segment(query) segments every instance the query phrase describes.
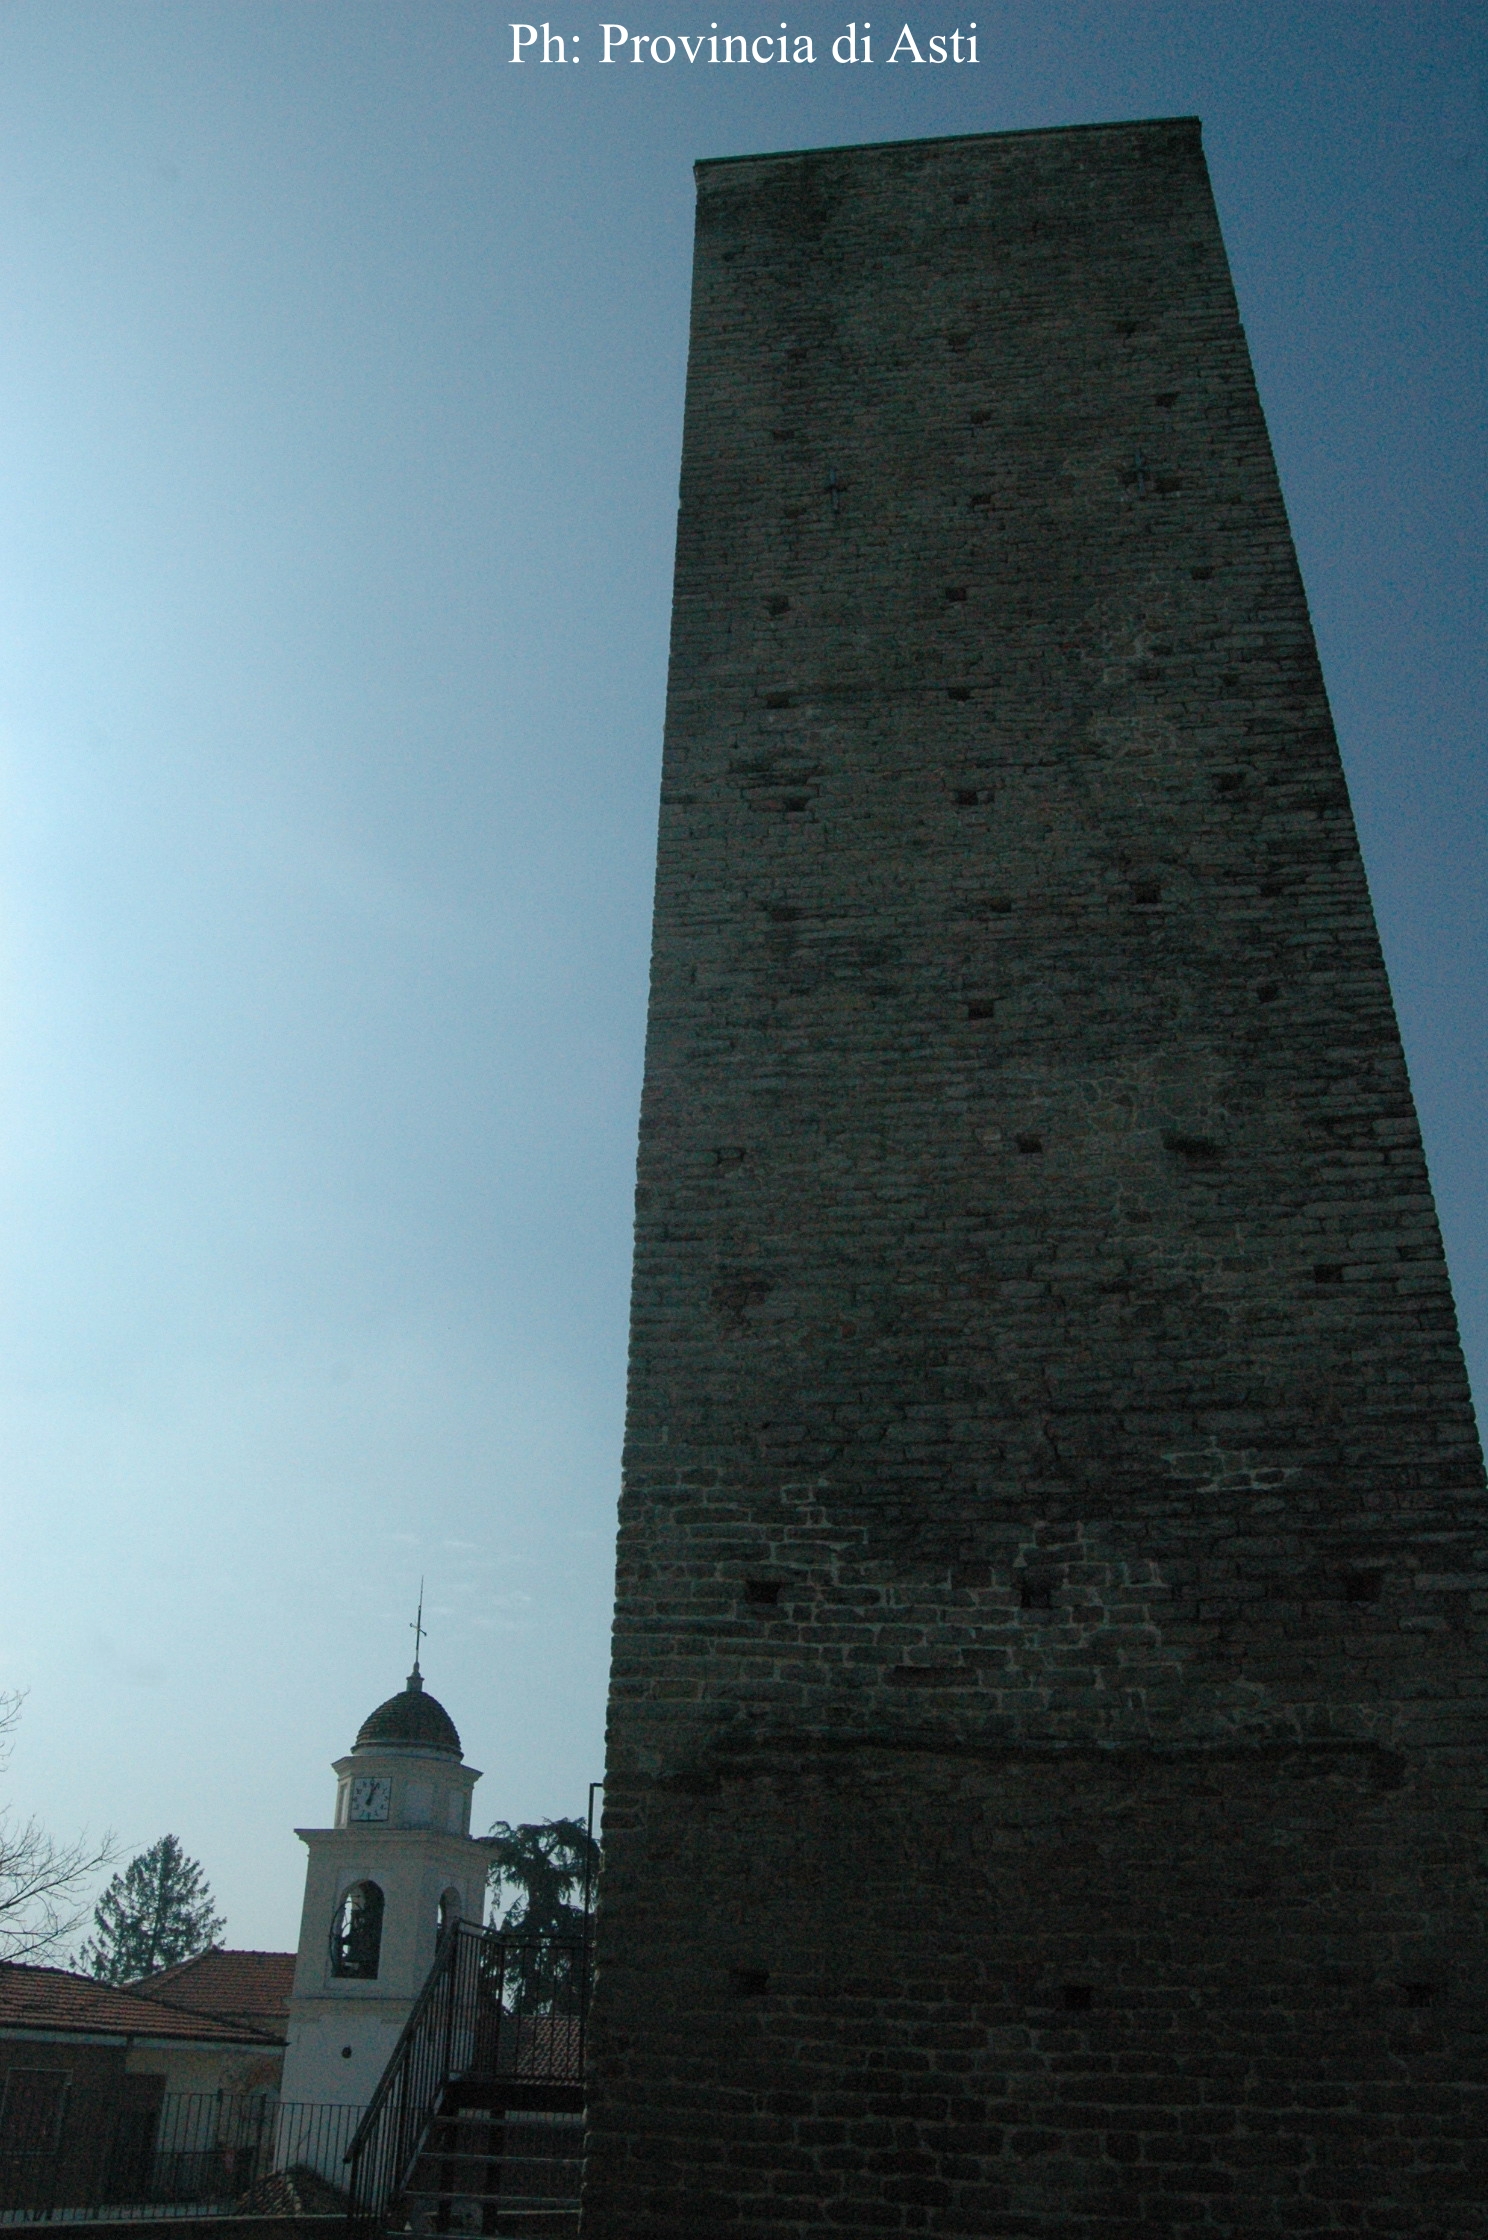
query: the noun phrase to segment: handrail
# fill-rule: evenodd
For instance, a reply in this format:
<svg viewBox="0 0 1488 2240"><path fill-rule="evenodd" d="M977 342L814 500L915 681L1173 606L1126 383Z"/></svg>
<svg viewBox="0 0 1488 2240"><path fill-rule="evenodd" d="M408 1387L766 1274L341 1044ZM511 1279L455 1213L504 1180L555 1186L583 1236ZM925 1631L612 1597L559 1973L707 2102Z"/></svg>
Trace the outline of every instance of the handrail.
<svg viewBox="0 0 1488 2240"><path fill-rule="evenodd" d="M426 2008L434 1996L442 1974L448 1971L462 1924L455 1918L441 1931L430 1972L395 2043L387 2065L343 2158L349 2162L358 2151L368 2129L396 2080L396 2073L405 2044L414 2033Z"/></svg>
<svg viewBox="0 0 1488 2240"><path fill-rule="evenodd" d="M488 2091L493 2109L510 2085L576 2087L581 2083L590 1963L590 1939L530 1938L456 1921L443 1934L430 1969L347 2152L352 2229L368 2233L411 2183L436 2121L447 2109L447 2087L460 2079L474 2092Z"/></svg>

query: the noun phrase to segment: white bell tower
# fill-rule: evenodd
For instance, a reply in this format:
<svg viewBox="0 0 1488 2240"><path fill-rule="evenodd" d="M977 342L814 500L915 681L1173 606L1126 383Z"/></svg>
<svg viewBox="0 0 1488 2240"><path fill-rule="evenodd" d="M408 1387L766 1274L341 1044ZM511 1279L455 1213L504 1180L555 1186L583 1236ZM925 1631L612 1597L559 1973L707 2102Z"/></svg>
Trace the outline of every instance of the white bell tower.
<svg viewBox="0 0 1488 2240"><path fill-rule="evenodd" d="M444 1708L425 1691L417 1660L404 1690L378 1707L362 1725L350 1754L334 1762L338 1783L333 1827L296 1830L310 1851L281 2092L282 2101L363 2105L369 2101L434 1959L439 1931L450 1918L483 1921L488 1845L469 1833L472 1791L481 1774L464 1764L459 1734Z"/></svg>

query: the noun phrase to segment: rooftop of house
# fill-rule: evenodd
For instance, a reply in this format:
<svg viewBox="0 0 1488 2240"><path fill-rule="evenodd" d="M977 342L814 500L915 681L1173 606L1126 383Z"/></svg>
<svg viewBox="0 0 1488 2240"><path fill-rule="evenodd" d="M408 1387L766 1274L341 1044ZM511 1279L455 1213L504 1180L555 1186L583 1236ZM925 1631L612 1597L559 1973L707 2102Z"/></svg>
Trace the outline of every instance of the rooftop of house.
<svg viewBox="0 0 1488 2240"><path fill-rule="evenodd" d="M128 1987L137 1995L205 2015L224 2018L279 2037L285 2036L296 1958L294 1953L213 1948L140 1980Z"/></svg>
<svg viewBox="0 0 1488 2240"><path fill-rule="evenodd" d="M206 2043L258 2044L283 2041L284 2031L214 2012L207 2012L129 1987L112 1986L67 1970L17 1963L0 1963L0 2036L26 2032L100 2037L168 2038Z"/></svg>

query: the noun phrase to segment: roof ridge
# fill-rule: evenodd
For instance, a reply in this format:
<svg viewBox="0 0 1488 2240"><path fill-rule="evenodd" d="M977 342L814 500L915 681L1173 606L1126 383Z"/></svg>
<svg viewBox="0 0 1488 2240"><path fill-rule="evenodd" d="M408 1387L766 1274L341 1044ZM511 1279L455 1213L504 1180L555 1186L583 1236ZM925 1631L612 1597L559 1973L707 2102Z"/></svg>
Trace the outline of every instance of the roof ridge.
<svg viewBox="0 0 1488 2240"><path fill-rule="evenodd" d="M192 1965L214 1955L232 1958L259 1956L276 1957L282 1948L237 1947L215 1942L189 1958L166 1964L171 1968L179 1968Z"/></svg>
<svg viewBox="0 0 1488 2240"><path fill-rule="evenodd" d="M213 1944L186 1959L171 1963L147 1976L134 1980L136 1985L162 1981L169 1977L178 1976L214 1958L232 1961L246 1959L295 1960L296 1951L285 1948L244 1948Z"/></svg>
<svg viewBox="0 0 1488 2240"><path fill-rule="evenodd" d="M56 1976L103 1990L116 1989L121 1987L106 1985L98 1978L80 1971L54 1967L47 1964L4 1959L0 1959L0 1968L16 1974Z"/></svg>

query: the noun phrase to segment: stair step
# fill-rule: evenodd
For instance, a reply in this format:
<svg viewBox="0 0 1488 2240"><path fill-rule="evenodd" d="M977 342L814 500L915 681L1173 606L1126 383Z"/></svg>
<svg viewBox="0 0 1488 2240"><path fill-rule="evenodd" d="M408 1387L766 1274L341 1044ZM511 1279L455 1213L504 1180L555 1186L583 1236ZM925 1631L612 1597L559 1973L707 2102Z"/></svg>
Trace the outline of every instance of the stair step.
<svg viewBox="0 0 1488 2240"><path fill-rule="evenodd" d="M525 2186L520 2182L498 2187L494 2193L476 2185L436 2186L410 2186L404 2189L403 2198L410 2200L470 2200L499 2198L506 2202L521 2198L546 2201L567 2197L570 2190L576 2198L582 2171L577 2163L568 2167L548 2165L546 2174L566 2181L561 2184L537 2184L531 2178Z"/></svg>
<svg viewBox="0 0 1488 2240"><path fill-rule="evenodd" d="M583 2153L583 2136L576 2126L571 2132L536 2134L526 2127L513 2127L503 2135L471 2146L426 2142L419 2158L442 2162L483 2161L513 2155L550 2156L556 2159L577 2158Z"/></svg>
<svg viewBox="0 0 1488 2240"><path fill-rule="evenodd" d="M494 2159L503 2159L487 2150L473 2150L461 2151L440 2149L426 2151L421 2160L431 2160L446 2164L464 2162L484 2166Z"/></svg>
<svg viewBox="0 0 1488 2240"><path fill-rule="evenodd" d="M491 2189L507 2196L523 2193L549 2197L566 2185L577 2191L582 2165L577 2157L571 2161L531 2163L523 2173L507 2166L502 2182L492 2187L472 2176L469 2180L441 2184L415 2183L403 2188L406 2198L432 2199L472 2198Z"/></svg>
<svg viewBox="0 0 1488 2240"><path fill-rule="evenodd" d="M564 2195L555 2199L552 2195L488 2194L464 2192L452 2198L464 2207L492 2207L515 2214L571 2214L577 2204L578 2196L576 2189L572 2196ZM403 2197L405 2204L440 2203L451 2197L440 2194L409 2191Z"/></svg>
<svg viewBox="0 0 1488 2240"><path fill-rule="evenodd" d="M447 2112L433 2119L433 2128L440 2129L461 2126L492 2128L509 2123L529 2123L535 2128L582 2128L584 2118L581 2111L555 2110L540 2110L518 2107L505 2110L463 2110Z"/></svg>
<svg viewBox="0 0 1488 2240"><path fill-rule="evenodd" d="M568 2203L517 2206L509 2203L471 2203L471 2209L481 2209L483 2223L487 2211L491 2211L491 2229L498 2234L541 2236L541 2240L569 2240L578 2233L578 2203L576 2198ZM450 2240L463 2240L456 2227L450 2226ZM411 2233L418 2223L416 2217L405 2230Z"/></svg>
<svg viewBox="0 0 1488 2240"><path fill-rule="evenodd" d="M414 2168L426 2171L461 2165L480 2167L500 2163L564 2164L582 2160L582 2145L578 2142L563 2142L557 2146L527 2141L509 2141L504 2152L499 2150L465 2151L426 2151L417 2158Z"/></svg>

